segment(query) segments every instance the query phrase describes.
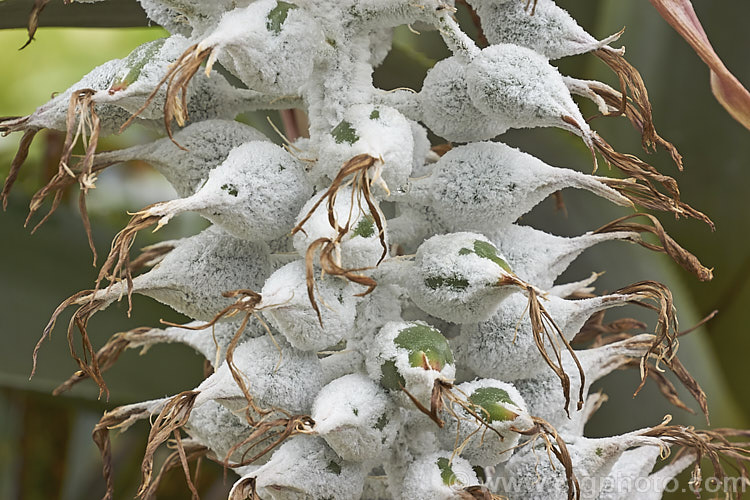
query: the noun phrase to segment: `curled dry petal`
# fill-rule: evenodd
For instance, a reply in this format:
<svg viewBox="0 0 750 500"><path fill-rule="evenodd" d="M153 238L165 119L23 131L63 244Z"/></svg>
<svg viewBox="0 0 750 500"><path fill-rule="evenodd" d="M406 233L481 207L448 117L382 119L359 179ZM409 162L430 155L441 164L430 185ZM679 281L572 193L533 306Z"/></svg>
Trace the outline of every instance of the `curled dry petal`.
<svg viewBox="0 0 750 500"><path fill-rule="evenodd" d="M726 67L714 50L694 10L690 0L650 0L659 13L691 46L698 55L711 70L711 87L715 97L730 114L736 120L750 130L750 93Z"/></svg>

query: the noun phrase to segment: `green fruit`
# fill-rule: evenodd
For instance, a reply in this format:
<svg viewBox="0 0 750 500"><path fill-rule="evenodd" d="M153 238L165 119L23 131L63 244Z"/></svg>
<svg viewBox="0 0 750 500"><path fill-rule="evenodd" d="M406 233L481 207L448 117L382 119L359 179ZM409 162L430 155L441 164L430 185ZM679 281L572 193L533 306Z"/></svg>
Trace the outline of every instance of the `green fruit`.
<svg viewBox="0 0 750 500"><path fill-rule="evenodd" d="M508 409L499 403L503 403L515 405L506 391L498 388L490 387L476 389L469 397L469 401L482 409L482 415L487 422L513 420L519 415Z"/></svg>
<svg viewBox="0 0 750 500"><path fill-rule="evenodd" d="M358 141L359 137L356 132L352 125L347 120L343 120L330 132L337 144L341 144L345 142L351 145Z"/></svg>
<svg viewBox="0 0 750 500"><path fill-rule="evenodd" d="M167 39L162 38L149 43L134 50L123 60L123 68L113 80L108 91L112 93L126 89L139 78L141 72L147 63L153 59L153 58L162 47Z"/></svg>
<svg viewBox="0 0 750 500"><path fill-rule="evenodd" d="M381 367L382 376L380 382L383 387L389 390L394 391L402 390L400 389L405 386L405 380L398 371L394 361L388 360L383 363Z"/></svg>
<svg viewBox="0 0 750 500"><path fill-rule="evenodd" d="M498 256L496 248L490 243L480 240L474 240L473 249L463 248L459 251L459 255L467 255L473 253L482 258L484 258L492 261L498 265L508 273L512 272L509 266L505 260Z"/></svg>

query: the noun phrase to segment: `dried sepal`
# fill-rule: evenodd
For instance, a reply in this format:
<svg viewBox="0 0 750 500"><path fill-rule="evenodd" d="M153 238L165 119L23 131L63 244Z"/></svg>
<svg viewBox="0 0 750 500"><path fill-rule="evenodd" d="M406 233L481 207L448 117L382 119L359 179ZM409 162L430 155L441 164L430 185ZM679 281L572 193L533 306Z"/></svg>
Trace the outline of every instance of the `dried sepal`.
<svg viewBox="0 0 750 500"><path fill-rule="evenodd" d="M710 281L713 277L712 271L701 264L695 256L683 248L673 239L667 233L657 218L647 213L639 213L618 218L594 231L594 233L605 233L621 231L626 231L638 233L651 233L659 239L661 246L653 244L639 238L635 242L642 246L651 250L667 254L678 264L686 270L697 276L700 281ZM630 222L626 222L636 217L646 217L654 226Z"/></svg>
<svg viewBox="0 0 750 500"><path fill-rule="evenodd" d="M60 314L71 305L80 305L71 318L67 330L67 336L70 353L72 357L86 377L92 378L99 388L99 398L105 393L109 399L109 391L102 377L96 354L87 332L87 324L92 315L109 304L108 300L95 298L95 292L91 290L83 290L73 295L61 303L53 313L50 320L44 329L42 336L35 346L32 357L32 367L31 378L35 374L37 366L37 359L40 348L50 335ZM80 333L83 346L83 358L80 357L75 348L74 341L74 330L76 326Z"/></svg>
<svg viewBox="0 0 750 500"><path fill-rule="evenodd" d="M142 481L137 493L140 498L147 492L152 480L154 456L160 445L168 440L172 434L178 432L187 422L199 392L195 391L185 391L173 397L161 410L152 425L148 438L145 452L141 467Z"/></svg>
<svg viewBox="0 0 750 500"><path fill-rule="evenodd" d="M165 474L178 466L182 466L184 471L189 461L195 460L199 461L210 454L209 448L190 440L180 441L175 442L174 446L175 450L165 459L156 475L147 489L142 495L143 500L151 500L156 498L156 493L161 482ZM192 484L188 469L185 474L186 482L190 485Z"/></svg>
<svg viewBox="0 0 750 500"><path fill-rule="evenodd" d="M534 447L537 440L540 439L544 441L545 448L550 458L550 463L554 469L554 465L551 461L551 455L554 455L563 467L565 471L566 481L568 489L567 500L579 500L581 496L581 488L574 471L571 457L564 439L550 423L538 417L531 417L534 424L530 429L522 429L512 428L513 431L530 438L526 441L518 445L518 448L525 446Z"/></svg>
<svg viewBox="0 0 750 500"><path fill-rule="evenodd" d="M35 0L31 12L30 12L27 26L28 40L19 50L26 48L34 39L39 23L39 17L46 6L51 0ZM65 0L64 3L68 3L73 0Z"/></svg>
<svg viewBox="0 0 750 500"><path fill-rule="evenodd" d="M605 178L600 178L601 181L627 198L632 202L645 208L654 210L674 213L676 217L690 217L708 224L711 229L715 229L714 224L708 216L699 211L682 201L670 197L654 188L647 180L645 184L640 184L636 178L627 179Z"/></svg>
<svg viewBox="0 0 750 500"><path fill-rule="evenodd" d="M270 452L291 437L300 434L310 434L315 423L309 415L286 415L280 418L270 419L263 419L257 422L252 433L248 437L234 445L226 454L222 462L224 466L233 468L246 466L252 464ZM230 457L241 448L245 448L241 457L241 461L237 463L230 462ZM258 452L248 458L252 450L269 441L271 442Z"/></svg>
<svg viewBox="0 0 750 500"><path fill-rule="evenodd" d="M5 181L0 197L2 199L3 209L7 210L8 198L9 194L17 178L21 168L28 155L29 150L34 138L40 129L34 128L25 130L16 154L12 160L9 173Z"/></svg>
<svg viewBox="0 0 750 500"><path fill-rule="evenodd" d="M691 426L668 425L672 416L667 416L661 424L645 431L640 435L655 437L661 440L668 445L681 447L672 460L675 461L686 454L692 454L696 457L689 484L696 492L702 483L702 472L700 464L701 460L705 458L709 460L712 466L714 477L721 483L727 476L727 472L721 461L729 461L735 470L739 472L744 487L732 492L727 491L727 499L731 492L735 498L741 498L745 486L750 482L747 465L750 460L750 431L724 428L709 430L697 430ZM739 442L737 438L745 438Z"/></svg>
<svg viewBox="0 0 750 500"><path fill-rule="evenodd" d="M165 128L169 137L177 146L182 147L173 137L172 120L175 120L181 128L189 120L187 101L188 85L202 64L212 54L212 49L202 49L199 44L193 44L170 66L169 70L157 85L141 107L122 125L121 130L126 128L144 111L148 108L163 86L167 85L165 102L163 111ZM207 74L211 71L211 62L206 69Z"/></svg>

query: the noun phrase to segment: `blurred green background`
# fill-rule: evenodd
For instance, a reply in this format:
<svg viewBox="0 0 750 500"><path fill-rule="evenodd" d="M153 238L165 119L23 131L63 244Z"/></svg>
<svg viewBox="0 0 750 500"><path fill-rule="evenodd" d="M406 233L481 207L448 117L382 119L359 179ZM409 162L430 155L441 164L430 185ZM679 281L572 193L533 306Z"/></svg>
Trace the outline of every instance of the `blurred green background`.
<svg viewBox="0 0 750 500"><path fill-rule="evenodd" d="M683 40L660 18L647 0L609 0L587 1L559 0L589 32L600 38L627 27L621 42L627 47L627 57L641 72L650 92L658 131L677 146L685 157L685 172L679 173L663 151L647 158L655 167L679 179L684 200L713 217L716 233L698 222L659 216L672 235L716 272L712 283L700 283L666 258L629 245L610 243L587 252L566 275L570 279L581 279L593 271L608 271L596 285L600 291L612 290L644 278L666 282L675 294L681 325L687 328L714 309L721 311L715 319L683 340L679 356L708 392L713 426L750 427L750 395L746 309L750 296L750 220L745 203L750 197L749 132L733 121L711 96L707 70ZM98 453L89 435L104 409L136 400L160 397L194 387L201 379L202 362L191 350L177 346L157 346L144 356L129 350L105 376L112 393L111 401L98 401L92 384L81 384L70 394L55 398L48 394L75 369L65 342L66 315L41 353L39 373L29 382L32 349L54 308L68 295L91 286L96 274L75 207L76 192L33 237L23 226L30 196L58 168L52 155L62 138L55 134L39 135L0 223L0 330L4 342L0 355L0 499L66 499L98 498L103 492ZM119 29L41 28L30 47L17 51L27 38L24 30L0 30L0 116L25 115L102 62L127 55L138 44L165 35L159 27ZM90 202L98 253L104 255L113 236L128 220L127 212L174 195L164 183L140 166L130 166L102 179ZM657 424L666 413L674 413L676 423L705 424L702 418L667 406L654 387L647 387L635 400L630 396L637 383L637 372L616 372L601 385L611 399L595 416L587 431L592 437ZM750 84L749 45L746 34L750 3L738 0L720 2L693 0L696 9L719 55L743 83ZM432 33L417 35L399 28L392 53L374 76L382 88L410 87L418 90L430 62L446 55L438 38ZM595 201L589 194L564 193L568 216L556 211L551 200L539 206L524 222L569 236L594 229L626 212ZM578 139L556 129L511 132L502 139L540 157L549 163L591 172L590 156ZM94 345L101 345L112 333L146 325L156 326L160 318L180 322L177 314L146 299L136 297L133 318L127 318L125 304L116 304L94 318L89 327ZM115 440L116 498L130 498L135 491L147 428L141 424ZM625 119L598 119L591 124L618 149L644 156L639 139ZM616 86L617 82L605 66L592 56L580 56L559 61L561 72L580 78L597 78ZM227 496L220 468L204 463L200 485L204 499ZM140 235L136 248L160 239L195 233L202 222L184 217L156 235ZM102 151L148 140L152 133L132 127L126 134L100 141ZM188 494L179 470L165 481L158 498L186 498ZM0 174L4 178L20 137L13 135L0 139ZM262 115L243 117L275 138ZM594 108L582 102L584 112L593 116ZM670 498L693 498L691 494L677 493Z"/></svg>

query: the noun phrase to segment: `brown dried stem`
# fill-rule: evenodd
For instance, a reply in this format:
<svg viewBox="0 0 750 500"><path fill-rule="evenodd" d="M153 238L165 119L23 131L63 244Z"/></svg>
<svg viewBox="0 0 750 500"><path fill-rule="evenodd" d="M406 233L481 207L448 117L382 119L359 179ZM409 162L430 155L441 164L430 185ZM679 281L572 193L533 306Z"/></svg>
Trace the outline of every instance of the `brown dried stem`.
<svg viewBox="0 0 750 500"><path fill-rule="evenodd" d="M683 248L673 239L667 233L657 218L652 215L644 213L639 213L618 218L594 231L595 234L609 233L623 231L639 233L650 233L657 237L661 243L661 246L650 243L638 238L635 242L648 249L669 255L674 261L686 270L697 276L700 281L710 281L713 277L712 271L701 264L695 256ZM654 227L643 224L626 222L636 217L645 217L652 223Z"/></svg>
<svg viewBox="0 0 750 500"><path fill-rule="evenodd" d="M256 478L254 477L241 479L234 487L228 500L262 500L256 490Z"/></svg>
<svg viewBox="0 0 750 500"><path fill-rule="evenodd" d="M211 55L212 49L200 49L198 44L194 44L185 51L170 67L166 74L148 97L142 107L135 112L121 127L121 131L128 127L138 115L147 109L159 92L163 85L167 83L166 96L163 112L165 128L170 139L180 148L185 149L174 139L172 129L173 118L181 128L189 120L187 100L188 86L203 62Z"/></svg>

